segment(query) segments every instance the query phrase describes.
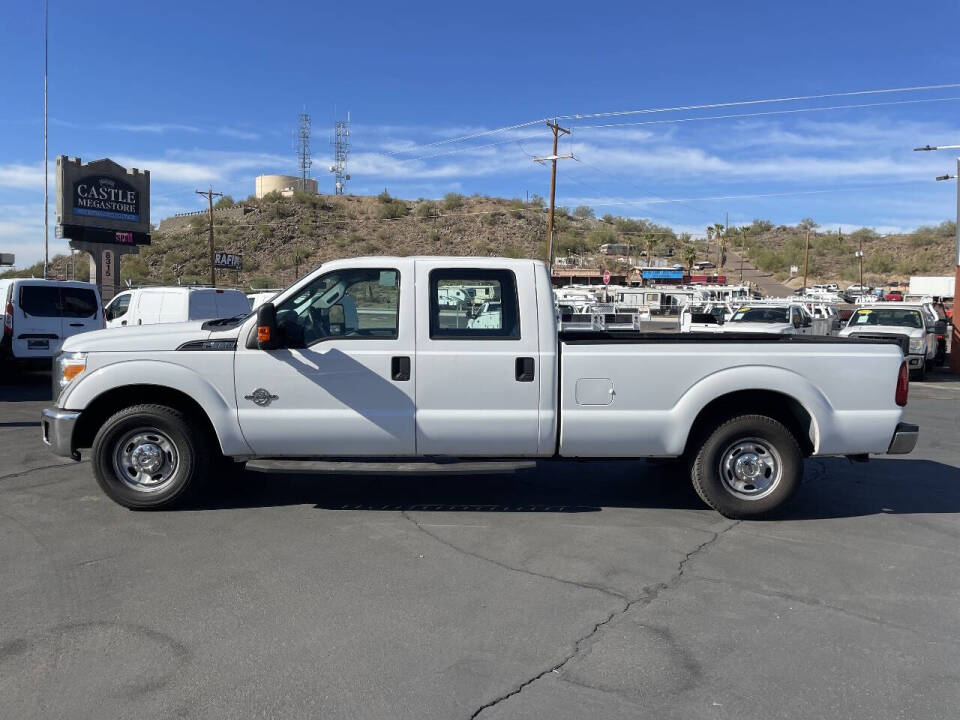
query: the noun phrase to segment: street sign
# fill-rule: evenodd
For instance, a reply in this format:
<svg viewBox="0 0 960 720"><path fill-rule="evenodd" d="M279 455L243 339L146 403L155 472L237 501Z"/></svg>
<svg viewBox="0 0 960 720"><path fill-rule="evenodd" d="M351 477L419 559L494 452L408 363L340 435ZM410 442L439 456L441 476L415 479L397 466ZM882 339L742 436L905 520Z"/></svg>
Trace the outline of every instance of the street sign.
<svg viewBox="0 0 960 720"><path fill-rule="evenodd" d="M607 286L610 282L611 275L609 270L604 270L603 277L603 283Z"/></svg>
<svg viewBox="0 0 960 720"><path fill-rule="evenodd" d="M215 252L214 268L241 270L242 256L238 254L234 254L223 252Z"/></svg>
<svg viewBox="0 0 960 720"><path fill-rule="evenodd" d="M15 264L15 255L12 253L0 253L0 266L11 266Z"/></svg>

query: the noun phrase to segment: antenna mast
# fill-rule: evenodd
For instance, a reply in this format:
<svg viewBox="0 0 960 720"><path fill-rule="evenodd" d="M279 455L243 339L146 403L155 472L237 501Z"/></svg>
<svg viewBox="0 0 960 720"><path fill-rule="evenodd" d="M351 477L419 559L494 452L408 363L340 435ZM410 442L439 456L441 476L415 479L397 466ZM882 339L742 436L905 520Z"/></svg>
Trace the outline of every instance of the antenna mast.
<svg viewBox="0 0 960 720"><path fill-rule="evenodd" d="M310 145L311 122L309 114L304 112L299 115L298 138L299 142L297 154L298 156L301 179L300 180L300 190L306 192L307 190L307 182L312 164Z"/></svg>
<svg viewBox="0 0 960 720"><path fill-rule="evenodd" d="M334 149L334 164L330 166L330 172L334 173L335 179L335 194L340 195L344 193L345 182L351 179L347 171L347 160L350 148L349 140L350 132L350 115L348 111L346 121L335 121L335 135L333 143Z"/></svg>

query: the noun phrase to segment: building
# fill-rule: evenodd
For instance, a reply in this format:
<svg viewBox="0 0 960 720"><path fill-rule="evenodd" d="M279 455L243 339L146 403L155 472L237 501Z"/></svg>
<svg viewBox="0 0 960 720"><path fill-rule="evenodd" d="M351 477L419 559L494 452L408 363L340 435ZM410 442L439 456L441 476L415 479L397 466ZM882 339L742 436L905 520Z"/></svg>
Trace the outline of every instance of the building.
<svg viewBox="0 0 960 720"><path fill-rule="evenodd" d="M301 184L303 180L297 176L282 175L271 174L257 176L255 180L255 196L259 199L274 191L282 193L286 191L291 193L295 190L301 189ZM305 182L306 186L305 191L312 194L318 194L318 184L316 179L307 178Z"/></svg>

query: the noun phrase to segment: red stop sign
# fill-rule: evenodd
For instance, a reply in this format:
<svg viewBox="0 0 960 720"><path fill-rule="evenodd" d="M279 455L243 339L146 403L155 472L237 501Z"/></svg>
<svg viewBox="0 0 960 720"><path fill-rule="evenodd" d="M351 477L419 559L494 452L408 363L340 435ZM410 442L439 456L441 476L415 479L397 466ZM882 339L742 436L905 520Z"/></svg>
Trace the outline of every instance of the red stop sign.
<svg viewBox="0 0 960 720"><path fill-rule="evenodd" d="M604 270L603 275L603 283L607 286L610 282L611 275L609 270Z"/></svg>

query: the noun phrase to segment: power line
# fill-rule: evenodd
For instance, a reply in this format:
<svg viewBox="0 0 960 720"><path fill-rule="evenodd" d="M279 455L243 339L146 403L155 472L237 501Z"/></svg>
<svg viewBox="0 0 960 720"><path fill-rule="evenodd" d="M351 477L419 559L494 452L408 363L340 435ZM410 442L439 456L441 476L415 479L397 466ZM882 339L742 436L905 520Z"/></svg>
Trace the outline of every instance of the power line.
<svg viewBox="0 0 960 720"><path fill-rule="evenodd" d="M920 99L876 103L854 104L758 112L754 113L738 113L723 115L692 117L637 122L582 125L574 125L572 129L598 129L659 124L671 124L700 121L730 119L777 115L864 108L924 103L958 101L960 97Z"/></svg>
<svg viewBox="0 0 960 720"><path fill-rule="evenodd" d="M694 110L776 103L796 102L837 97L849 97L867 95L925 91L956 88L960 87L960 83L945 84L842 92L825 93L810 95L760 99L668 107L592 113L559 116L559 119L572 120L590 118L613 117L631 115Z"/></svg>
<svg viewBox="0 0 960 720"><path fill-rule="evenodd" d="M960 88L960 83L927 85L827 93L808 95L701 104L693 104L670 107L663 107L593 113L581 113L556 116L558 120L574 120L642 114L659 113L776 103L795 102L836 97L851 97L869 95L929 91L934 90ZM501 127L485 130L424 144L415 145L401 149L381 153L390 156L413 152L433 147L460 142L536 125L546 120L537 119Z"/></svg>

